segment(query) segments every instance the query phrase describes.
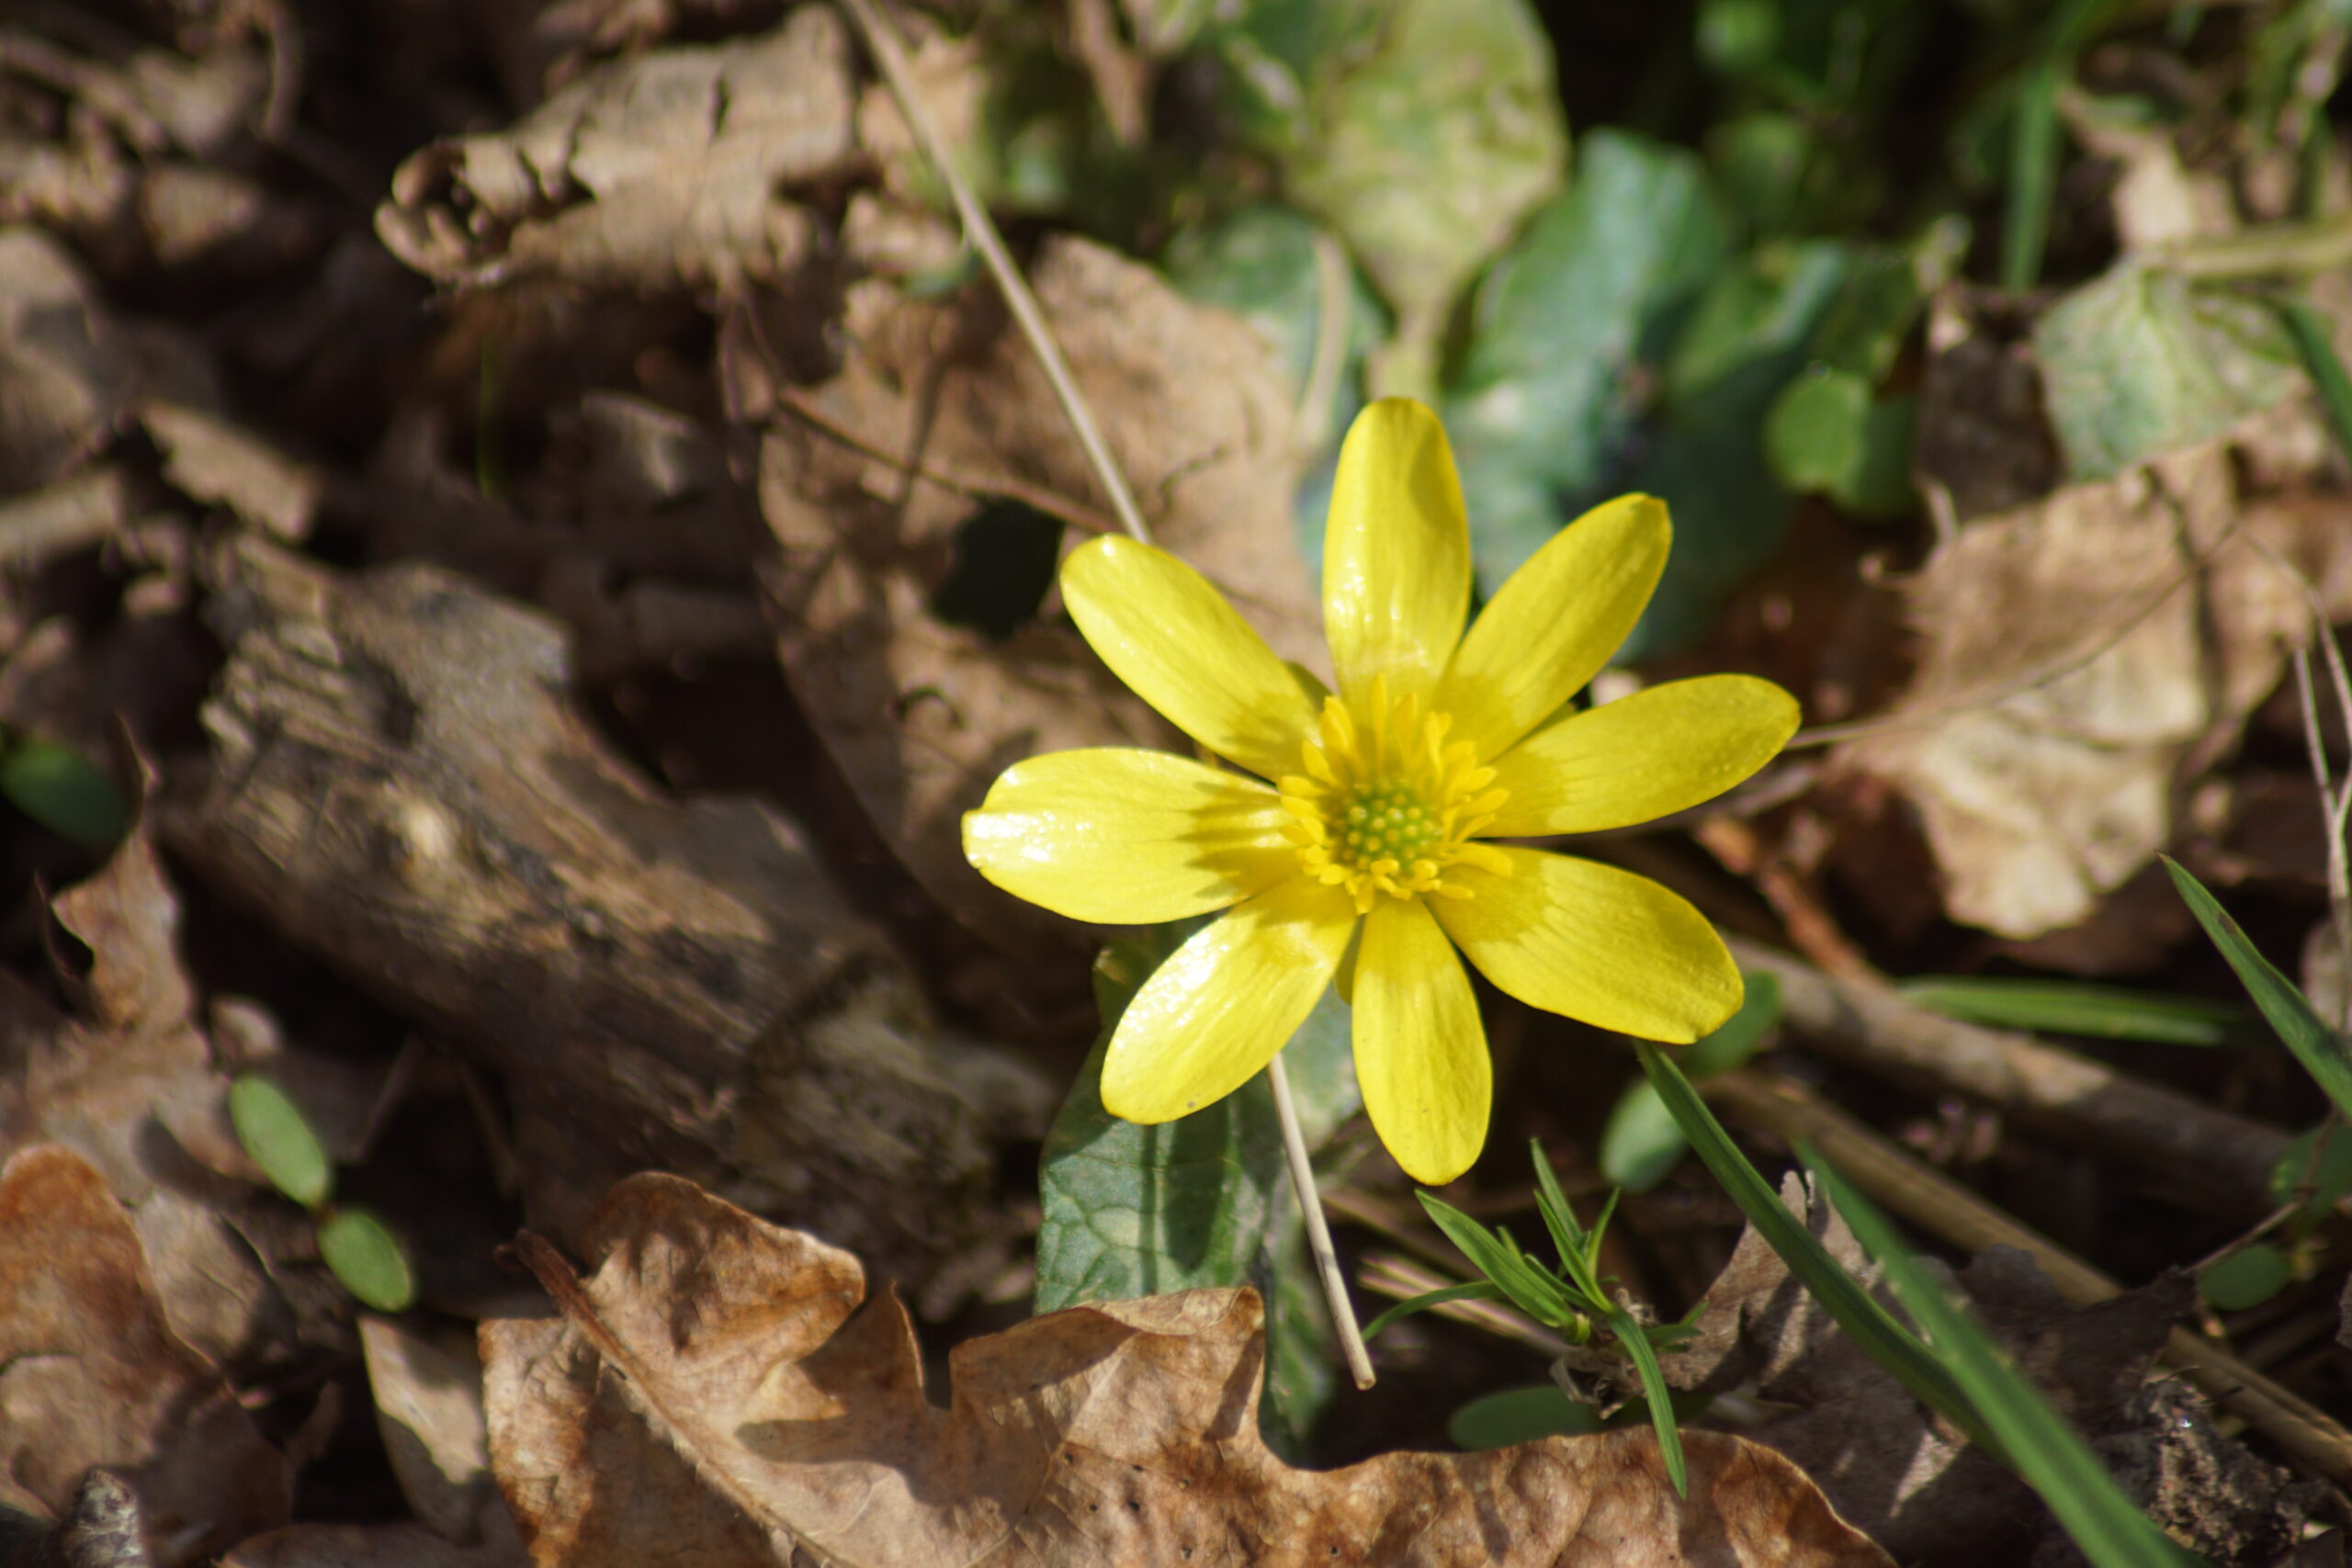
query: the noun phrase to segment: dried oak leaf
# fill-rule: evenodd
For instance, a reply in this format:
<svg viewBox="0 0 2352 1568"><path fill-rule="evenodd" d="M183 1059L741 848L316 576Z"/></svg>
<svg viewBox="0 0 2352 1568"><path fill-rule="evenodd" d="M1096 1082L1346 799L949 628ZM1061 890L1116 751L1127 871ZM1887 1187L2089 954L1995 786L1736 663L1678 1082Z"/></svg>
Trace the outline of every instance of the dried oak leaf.
<svg viewBox="0 0 2352 1568"><path fill-rule="evenodd" d="M929 606L950 570L958 532L991 496L1046 502L1067 519L1097 506L1091 471L1044 375L991 291L972 288L950 302L915 301L873 281L849 290L843 331L852 351L835 378L775 409L776 391L738 386L737 405L772 408L761 447L759 501L779 549L766 579L784 670L802 707L887 840L933 894L974 928L1013 945L1068 927L986 886L961 855L958 820L1005 766L1042 751L1084 746L1170 744L1172 732L1108 674L1069 626L1036 618L1001 640L938 619ZM1149 269L1086 242L1060 237L1041 247L1033 277L1042 305L1158 541L1219 582L1281 654L1313 668L1322 661L1319 610L1288 521L1299 469L1285 384L1263 340L1236 316L1183 299Z"/></svg>
<svg viewBox="0 0 2352 1568"><path fill-rule="evenodd" d="M402 164L375 225L386 247L409 265L443 282L479 284L531 277L648 292L712 286L725 292L790 275L810 257L820 233L814 212L785 197L786 187L845 173L854 154L853 80L845 25L829 6L798 7L775 32L710 47L665 49L598 71L560 92L505 131L438 141Z"/></svg>
<svg viewBox="0 0 2352 1568"><path fill-rule="evenodd" d="M1391 1454L1332 1473L1293 1471L1262 1447L1255 1415L1263 1352L1259 1300L1250 1291L1205 1290L1056 1312L952 1352L950 1404L931 1404L909 1320L893 1296L865 1304L862 1272L850 1255L753 1219L676 1179L649 1174L615 1188L590 1230L602 1266L585 1283L535 1237L521 1247L563 1309L562 1320L483 1325L492 1465L537 1564L575 1568L661 1556L696 1566L816 1560L842 1568L1093 1564L1885 1564L1884 1554L1837 1517L1795 1467L1739 1438L1688 1433L1691 1496L1678 1500L1648 1432L1547 1441L1474 1455Z"/></svg>
<svg viewBox="0 0 2352 1568"><path fill-rule="evenodd" d="M138 1234L99 1172L71 1148L44 1144L17 1152L0 1171L0 1479L7 1491L56 1514L68 1510L89 1468L103 1464L120 1472L137 1495L158 1562L168 1567L202 1559L287 1517L289 1478L285 1460L265 1441L216 1366L173 1333L148 1270Z"/></svg>
<svg viewBox="0 0 2352 1568"><path fill-rule="evenodd" d="M1838 765L1892 785L1912 800L1945 881L1944 903L1951 919L2014 939L2030 939L2086 919L2103 897L2145 866L2172 833L2171 795L2177 776L2200 773L2233 739L2245 718L2275 683L2308 617L2300 589L2277 559L2290 558L2316 581L2333 581L2328 558L2342 551L2341 531L2312 528L2296 510L2242 503L2226 448L2211 444L2165 456L2113 481L2075 486L1970 524L1935 551L1907 590L1921 644L1914 681L1882 728L1841 748Z"/></svg>

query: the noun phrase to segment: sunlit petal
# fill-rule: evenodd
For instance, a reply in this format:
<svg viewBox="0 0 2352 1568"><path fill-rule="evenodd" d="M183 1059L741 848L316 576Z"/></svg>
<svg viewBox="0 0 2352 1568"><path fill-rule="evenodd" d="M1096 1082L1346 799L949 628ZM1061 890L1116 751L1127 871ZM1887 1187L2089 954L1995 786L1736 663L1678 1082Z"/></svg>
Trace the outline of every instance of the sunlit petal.
<svg viewBox="0 0 2352 1568"><path fill-rule="evenodd" d="M1491 760L1555 713L1595 675L1629 634L1659 580L1670 547L1671 530L1664 502L1645 495L1627 495L1592 508L1548 542L1501 586L1465 635L1435 699L1439 710L1454 715L1453 739L1475 742L1481 760Z"/></svg>
<svg viewBox="0 0 2352 1568"><path fill-rule="evenodd" d="M1086 639L1117 677L1174 724L1211 750L1270 779L1296 769L1302 743L1314 726L1320 701L1201 573L1164 551L1123 537L1091 540L1066 558L1059 576L1065 603Z"/></svg>
<svg viewBox="0 0 2352 1568"><path fill-rule="evenodd" d="M1326 626L1341 694L1354 702L1385 672L1392 696L1426 696L1462 634L1471 583L1469 536L1459 480L1444 431L1432 412L1408 399L1385 399L1365 409L1351 424L1341 450L1328 514L1322 578Z"/></svg>
<svg viewBox="0 0 2352 1568"><path fill-rule="evenodd" d="M1496 846L1510 865L1509 875L1470 866L1453 868L1447 880L1471 896L1439 901L1434 910L1448 933L1494 985L1529 1004L1603 1028L1662 1042L1687 1043L1719 1027L1737 1010L1744 991L1738 970L1713 928L1689 902L1645 877L1596 863L1527 849Z"/></svg>
<svg viewBox="0 0 2352 1568"><path fill-rule="evenodd" d="M1409 1176L1427 1185L1440 1185L1456 1179L1475 1162L1485 1142L1492 1098L1491 1063L1472 986L1452 944L1424 903L1383 898L1364 919L1353 1005L1353 1054L1366 1110L1382 1142Z"/></svg>
<svg viewBox="0 0 2352 1568"><path fill-rule="evenodd" d="M1645 822L1709 800L1748 777L1781 750L1798 726L1796 700L1772 682L1739 674L1699 677L1651 687L1591 710L1569 715L1532 733L1496 761L1494 784L1510 796L1484 833L1498 838L1598 831Z"/></svg>
<svg viewBox="0 0 2352 1568"><path fill-rule="evenodd" d="M1122 1014L1103 1062L1101 1090L1103 1106L1114 1115L1146 1124L1170 1121L1217 1101L1261 1071L1296 1030L1329 984L1355 923L1353 906L1342 891L1304 879L1290 879L1250 899L1195 934L1162 963Z"/></svg>
<svg viewBox="0 0 2352 1568"><path fill-rule="evenodd" d="M1125 748L1054 752L1019 763L999 777L980 807L964 817L963 840L967 859L996 886L1070 919L1105 923L1157 923L1224 908L1298 871L1298 853L1283 838L1283 811L1278 793L1256 781L1173 754Z"/></svg>

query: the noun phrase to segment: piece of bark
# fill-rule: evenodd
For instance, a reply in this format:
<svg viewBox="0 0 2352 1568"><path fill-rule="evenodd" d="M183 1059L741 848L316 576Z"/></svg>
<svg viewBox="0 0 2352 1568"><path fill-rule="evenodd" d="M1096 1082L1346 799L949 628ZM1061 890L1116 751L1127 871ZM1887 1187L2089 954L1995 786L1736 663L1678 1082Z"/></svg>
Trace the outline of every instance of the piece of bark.
<svg viewBox="0 0 2352 1568"><path fill-rule="evenodd" d="M615 1175L649 1168L696 1174L747 1205L858 1247L916 1282L989 1231L993 1134L1042 1125L1044 1088L1004 1059L937 1035L912 979L879 934L849 912L792 827L751 799L665 800L616 760L566 701L570 660L556 625L435 569L409 565L346 578L249 538L220 555L209 612L231 656L202 716L213 742L209 773L167 812L170 840L215 884L402 1010L418 1016L499 1071L513 1100L531 1213L568 1233Z"/></svg>

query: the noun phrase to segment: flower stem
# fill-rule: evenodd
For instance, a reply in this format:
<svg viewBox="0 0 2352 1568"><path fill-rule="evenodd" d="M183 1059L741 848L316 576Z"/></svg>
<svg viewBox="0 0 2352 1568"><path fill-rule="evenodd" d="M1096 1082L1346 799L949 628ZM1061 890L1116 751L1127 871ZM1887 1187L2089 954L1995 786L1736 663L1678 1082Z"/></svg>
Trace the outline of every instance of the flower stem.
<svg viewBox="0 0 2352 1568"><path fill-rule="evenodd" d="M1315 1182L1307 1150L1280 1054L1275 1055L1267 1068L1292 1179L1306 1223L1308 1244L1351 1375L1359 1390L1369 1390L1376 1379L1344 1282Z"/></svg>

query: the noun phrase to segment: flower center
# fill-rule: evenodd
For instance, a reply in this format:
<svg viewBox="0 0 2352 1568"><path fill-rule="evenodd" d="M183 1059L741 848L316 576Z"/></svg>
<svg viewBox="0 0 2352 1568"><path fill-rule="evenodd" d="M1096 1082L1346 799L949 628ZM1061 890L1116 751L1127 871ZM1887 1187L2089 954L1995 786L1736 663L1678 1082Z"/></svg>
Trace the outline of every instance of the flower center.
<svg viewBox="0 0 2352 1568"><path fill-rule="evenodd" d="M1445 743L1451 715L1420 713L1416 696L1390 699L1385 676L1376 678L1356 714L1338 697L1328 698L1315 735L1302 747L1301 773L1281 780L1287 838L1297 848L1305 874L1349 891L1361 912L1368 913L1380 895L1408 898L1426 894L1466 898L1469 890L1445 882L1447 869L1463 863L1507 875L1510 863L1498 851L1469 840L1491 821L1508 795L1491 787L1495 771L1479 765L1469 742Z"/></svg>

